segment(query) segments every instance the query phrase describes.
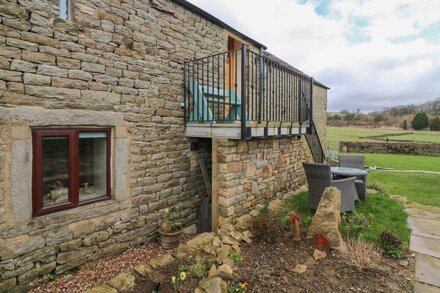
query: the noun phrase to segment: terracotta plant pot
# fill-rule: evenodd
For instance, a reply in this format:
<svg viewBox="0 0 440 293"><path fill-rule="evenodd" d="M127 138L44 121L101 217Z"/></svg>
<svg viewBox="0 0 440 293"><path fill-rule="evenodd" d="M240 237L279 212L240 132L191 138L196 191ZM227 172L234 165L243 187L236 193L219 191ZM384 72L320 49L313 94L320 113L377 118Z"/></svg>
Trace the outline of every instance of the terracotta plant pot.
<svg viewBox="0 0 440 293"><path fill-rule="evenodd" d="M179 244L180 243L180 239L182 232L182 230L175 232L169 233L163 232L159 230L160 238L160 244L163 249L168 250L176 248Z"/></svg>

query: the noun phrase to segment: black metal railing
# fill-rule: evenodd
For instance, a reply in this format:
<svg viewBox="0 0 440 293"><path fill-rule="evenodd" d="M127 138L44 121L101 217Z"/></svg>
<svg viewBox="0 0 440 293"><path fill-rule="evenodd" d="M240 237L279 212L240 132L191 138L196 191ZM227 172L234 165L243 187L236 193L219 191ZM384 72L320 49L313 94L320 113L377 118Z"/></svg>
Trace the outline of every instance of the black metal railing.
<svg viewBox="0 0 440 293"><path fill-rule="evenodd" d="M310 125L308 133L305 136L313 157L314 161L317 163L323 163L325 159L325 156L323 148L318 134L314 122L312 121Z"/></svg>
<svg viewBox="0 0 440 293"><path fill-rule="evenodd" d="M262 127L292 127L296 124L311 123L312 112L313 79L267 56L248 50L244 44L241 49L232 50L214 55L184 62L184 90L185 122L190 123L227 123L240 122L242 137L247 138L249 125L256 123Z"/></svg>

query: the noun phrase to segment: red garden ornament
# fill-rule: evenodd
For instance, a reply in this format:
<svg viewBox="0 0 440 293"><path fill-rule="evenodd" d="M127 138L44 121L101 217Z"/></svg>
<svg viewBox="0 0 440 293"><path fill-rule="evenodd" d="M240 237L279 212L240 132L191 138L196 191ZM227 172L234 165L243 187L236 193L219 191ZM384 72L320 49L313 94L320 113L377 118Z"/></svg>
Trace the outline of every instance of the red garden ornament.
<svg viewBox="0 0 440 293"><path fill-rule="evenodd" d="M291 215L290 220L292 222L292 226L293 238L295 241L300 241L301 239L300 233L300 229L299 222L301 221L301 217L297 214L295 213Z"/></svg>
<svg viewBox="0 0 440 293"><path fill-rule="evenodd" d="M330 246L328 245L328 241L324 236L320 234L316 234L314 237L314 241L313 242L314 248L324 252L329 253L330 249Z"/></svg>

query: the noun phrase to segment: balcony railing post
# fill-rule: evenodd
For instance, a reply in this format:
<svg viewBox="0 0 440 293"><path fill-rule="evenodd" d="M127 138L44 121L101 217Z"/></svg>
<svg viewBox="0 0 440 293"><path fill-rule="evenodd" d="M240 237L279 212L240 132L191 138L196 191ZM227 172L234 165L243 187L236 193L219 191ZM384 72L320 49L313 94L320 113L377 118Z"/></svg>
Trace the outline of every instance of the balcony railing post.
<svg viewBox="0 0 440 293"><path fill-rule="evenodd" d="M248 136L246 124L246 104L247 100L246 93L246 81L247 77L246 72L247 49L245 44L243 44L241 48L241 138L244 139L248 138Z"/></svg>
<svg viewBox="0 0 440 293"><path fill-rule="evenodd" d="M314 81L313 77L311 77L310 82L310 99L309 103L310 107L309 112L309 122L310 124L313 120L313 87Z"/></svg>
<svg viewBox="0 0 440 293"><path fill-rule="evenodd" d="M264 74L263 61L262 52L260 52L259 59L259 67L258 65L259 71L259 92L258 111L258 123L261 123L262 119L262 105L263 101L264 85Z"/></svg>
<svg viewBox="0 0 440 293"><path fill-rule="evenodd" d="M298 121L301 125L303 123L302 116L302 78L300 77L298 77L299 81L298 92Z"/></svg>
<svg viewBox="0 0 440 293"><path fill-rule="evenodd" d="M184 99L183 104L181 108L183 108L184 116L184 123L186 126L187 122L187 90L186 77L187 71L186 73L187 68L187 64L185 60L183 68L183 83L184 95Z"/></svg>

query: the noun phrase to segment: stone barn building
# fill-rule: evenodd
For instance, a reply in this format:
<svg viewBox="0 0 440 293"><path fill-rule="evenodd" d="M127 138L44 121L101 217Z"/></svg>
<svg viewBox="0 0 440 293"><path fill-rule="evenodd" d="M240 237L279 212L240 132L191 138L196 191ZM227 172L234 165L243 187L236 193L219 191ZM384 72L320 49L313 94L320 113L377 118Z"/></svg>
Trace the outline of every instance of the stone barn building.
<svg viewBox="0 0 440 293"><path fill-rule="evenodd" d="M266 51L266 47L197 7L183 0L0 0L0 292L26 290L31 282L48 273L60 274L90 262L154 240L164 209L169 208L172 218L180 220L187 226L196 223L201 200L208 196L199 161L204 161L211 183L213 228L247 213L257 204L277 197L304 184L302 161L322 161L325 138L327 87Z"/></svg>

